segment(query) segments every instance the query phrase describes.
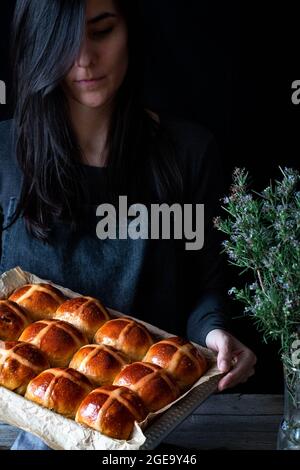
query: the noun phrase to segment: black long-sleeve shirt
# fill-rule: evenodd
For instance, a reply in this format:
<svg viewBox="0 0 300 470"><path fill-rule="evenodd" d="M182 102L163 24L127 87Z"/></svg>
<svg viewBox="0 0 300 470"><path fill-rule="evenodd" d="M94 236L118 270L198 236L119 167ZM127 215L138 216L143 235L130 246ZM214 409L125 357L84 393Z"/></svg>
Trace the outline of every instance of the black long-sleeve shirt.
<svg viewBox="0 0 300 470"><path fill-rule="evenodd" d="M226 307L221 251L221 239L211 220L219 213L220 200L223 190L222 167L212 135L198 124L162 116L162 122L168 129L176 144L176 154L182 165L186 203L205 204L205 236L204 247L198 251L185 251L186 240L104 240L100 240L96 235L95 205L90 206L85 214L87 222L84 230L76 235L72 233L68 225L58 224L53 232L50 244L46 244L31 237L26 231L23 219L19 219L14 225L2 233L0 273L19 265L25 270L85 295L99 297L107 306L150 323L174 334L184 336L203 345L208 332L216 328L229 329ZM0 202L4 216L4 224L9 221L16 206L21 184L21 173L12 153L11 140L12 121L0 122ZM105 168L83 166L84 178L93 199L106 174Z"/></svg>

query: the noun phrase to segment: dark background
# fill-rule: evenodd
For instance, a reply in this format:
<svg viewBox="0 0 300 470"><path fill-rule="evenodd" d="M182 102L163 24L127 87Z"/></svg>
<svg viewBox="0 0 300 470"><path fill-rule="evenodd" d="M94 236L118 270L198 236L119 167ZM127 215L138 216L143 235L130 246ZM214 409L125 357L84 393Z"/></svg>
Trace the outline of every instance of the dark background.
<svg viewBox="0 0 300 470"><path fill-rule="evenodd" d="M141 0L146 35L145 100L149 108L200 122L213 131L218 143L224 163L226 188L229 189L233 167L245 167L250 171L255 189L260 190L269 184L270 178L280 177L278 165L299 168L299 154L298 127L300 108L291 103L291 83L300 77L298 72L297 29L297 14L294 4L286 2L284 6L274 6L274 2L249 2L200 0ZM256 352L258 359L256 376L245 385L238 388L241 392L282 392L281 366L277 345L264 345L251 320L246 317L233 321L237 336ZM0 23L0 79L5 81L9 92L12 79L9 74L8 43L10 22L14 5L12 0L2 1ZM228 266L227 279L229 288L242 282L235 269ZM7 105L0 105L0 120L8 119L12 113L9 100ZM230 300L231 316L240 316L243 307Z"/></svg>

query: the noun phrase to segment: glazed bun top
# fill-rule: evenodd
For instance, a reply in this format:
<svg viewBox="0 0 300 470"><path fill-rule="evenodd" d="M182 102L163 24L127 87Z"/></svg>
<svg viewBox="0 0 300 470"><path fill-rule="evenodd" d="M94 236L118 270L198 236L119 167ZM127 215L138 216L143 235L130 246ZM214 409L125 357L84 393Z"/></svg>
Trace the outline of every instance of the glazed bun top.
<svg viewBox="0 0 300 470"><path fill-rule="evenodd" d="M142 362L135 362L125 366L116 377L112 385L127 387L138 394L149 412L154 412L163 408L170 403L178 398L180 391L176 383L168 372L159 366L154 364Z"/></svg>
<svg viewBox="0 0 300 470"><path fill-rule="evenodd" d="M70 367L75 369L84 374L90 381L98 386L108 385L112 384L117 374L121 371L122 367L129 362L128 358L121 352L109 346L92 344L84 346L78 351L74 355L69 365Z"/></svg>
<svg viewBox="0 0 300 470"><path fill-rule="evenodd" d="M52 318L58 308L67 298L56 288L50 284L42 283L37 284L27 284L17 289L10 295L9 299L17 303L26 309L33 321L49 318Z"/></svg>
<svg viewBox="0 0 300 470"><path fill-rule="evenodd" d="M47 369L30 381L27 388L25 398L70 418L75 418L75 415L78 408L83 399L91 392L92 386L86 377L77 371L70 368L54 368L52 369Z"/></svg>
<svg viewBox="0 0 300 470"><path fill-rule="evenodd" d="M94 390L84 399L79 408L76 415L76 421L86 425L112 438L122 440L128 440L133 430L135 421L140 422L145 419L147 412L139 396L126 387L104 386Z"/></svg>
<svg viewBox="0 0 300 470"><path fill-rule="evenodd" d="M12 301L8 300L0 300L0 340L7 341L17 341L25 327L29 325L30 321L27 313L24 308Z"/></svg>
<svg viewBox="0 0 300 470"><path fill-rule="evenodd" d="M33 345L23 342L18 341L14 342L6 342L0 341L0 385L13 391L20 394L24 394L27 386L30 380L41 372L49 367L49 363L44 353L40 349Z"/></svg>
<svg viewBox="0 0 300 470"><path fill-rule="evenodd" d="M148 330L144 325L126 317L119 317L121 318L111 320L105 323L97 332L95 336L95 343L111 346L121 351L133 361L137 361L142 360L148 350L153 343L154 342Z"/></svg>
<svg viewBox="0 0 300 470"><path fill-rule="evenodd" d="M155 364L167 370L173 377L175 379L181 390L185 390L200 378L206 371L208 367L208 363L202 351L185 339L178 337L172 337L158 342L151 346L144 358L143 361Z"/></svg>
<svg viewBox="0 0 300 470"><path fill-rule="evenodd" d="M66 367L69 363L74 353L88 342L85 336L71 324L57 320L41 320L30 325L25 329L20 337L20 340L33 344L40 348L46 355L52 367Z"/></svg>
<svg viewBox="0 0 300 470"><path fill-rule="evenodd" d="M93 340L96 332L104 323L110 319L109 313L103 304L97 299L90 297L76 297L68 300L59 306L54 316L54 318L68 322L72 324L83 333L87 336L90 342Z"/></svg>

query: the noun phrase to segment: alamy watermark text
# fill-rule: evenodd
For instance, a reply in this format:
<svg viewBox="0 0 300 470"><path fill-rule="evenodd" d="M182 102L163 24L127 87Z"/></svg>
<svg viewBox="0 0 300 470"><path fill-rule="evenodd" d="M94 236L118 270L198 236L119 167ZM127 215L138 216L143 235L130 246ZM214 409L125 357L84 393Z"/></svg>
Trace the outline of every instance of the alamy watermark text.
<svg viewBox="0 0 300 470"><path fill-rule="evenodd" d="M185 249L190 251L202 249L204 244L204 204L174 204L170 206L166 204L150 204L150 211L146 205L137 203L132 205L128 208L128 201L127 196L120 196L118 210L111 204L102 204L97 208L96 215L101 218L96 228L97 237L102 240L110 239L114 240L118 238L122 240L129 238L134 240L145 239L160 240L158 239L168 240L173 237L176 240L185 239Z"/></svg>

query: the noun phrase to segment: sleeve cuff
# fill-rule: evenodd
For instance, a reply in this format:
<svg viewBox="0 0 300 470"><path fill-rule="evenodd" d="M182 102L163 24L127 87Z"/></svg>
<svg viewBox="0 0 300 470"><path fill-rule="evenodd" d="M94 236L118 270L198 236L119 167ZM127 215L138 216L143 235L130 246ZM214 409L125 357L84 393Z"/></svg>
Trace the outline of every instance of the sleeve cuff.
<svg viewBox="0 0 300 470"><path fill-rule="evenodd" d="M209 332L215 329L222 329L230 332L231 327L228 315L225 315L225 306L221 295L214 293L208 293L203 295L198 305L188 318L187 327L187 336L189 340L197 343L206 348L206 338Z"/></svg>

